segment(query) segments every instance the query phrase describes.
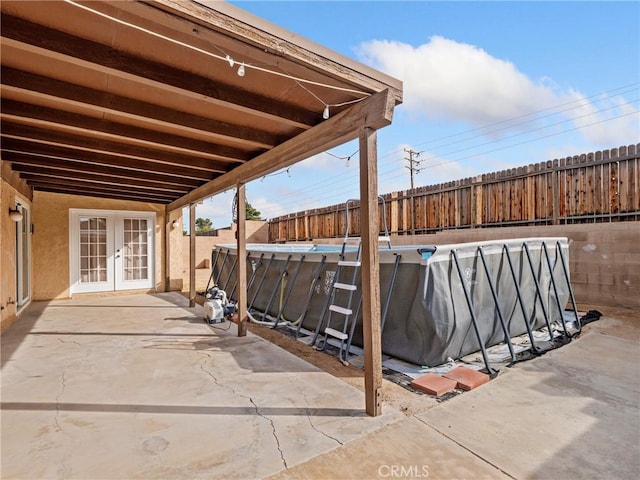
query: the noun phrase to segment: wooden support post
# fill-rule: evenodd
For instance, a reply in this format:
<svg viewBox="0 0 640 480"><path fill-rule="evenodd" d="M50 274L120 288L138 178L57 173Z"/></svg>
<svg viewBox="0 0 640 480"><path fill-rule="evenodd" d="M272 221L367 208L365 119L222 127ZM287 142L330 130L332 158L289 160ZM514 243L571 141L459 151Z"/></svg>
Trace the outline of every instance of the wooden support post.
<svg viewBox="0 0 640 480"><path fill-rule="evenodd" d="M196 204L190 204L189 209L189 246L190 244L189 252L189 307L195 307L196 286L195 288L196 278L195 266L196 258L196 237L195 226Z"/></svg>
<svg viewBox="0 0 640 480"><path fill-rule="evenodd" d="M244 183L237 183L237 228L236 232L237 238L237 295L237 313L238 317L237 334L239 337L246 336L247 332L247 280L246 257L246 192Z"/></svg>
<svg viewBox="0 0 640 480"><path fill-rule="evenodd" d="M363 323L363 340L365 363L365 394L366 412L371 416L379 416L382 412L381 398L382 380L381 322L380 299L379 260L379 227L377 181L377 132L365 126L360 135L360 218L362 245L362 301Z"/></svg>
<svg viewBox="0 0 640 480"><path fill-rule="evenodd" d="M170 270L171 261L170 238L171 237L172 225L170 218L170 213L165 206L165 218L164 241L164 276L165 280L164 291L169 293L170 289L171 269Z"/></svg>

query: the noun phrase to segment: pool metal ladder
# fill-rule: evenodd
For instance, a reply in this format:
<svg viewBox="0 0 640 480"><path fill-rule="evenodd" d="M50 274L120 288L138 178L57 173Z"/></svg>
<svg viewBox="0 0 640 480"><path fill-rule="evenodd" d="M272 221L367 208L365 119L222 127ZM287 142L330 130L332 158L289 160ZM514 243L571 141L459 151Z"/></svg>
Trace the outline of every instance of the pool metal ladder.
<svg viewBox="0 0 640 480"><path fill-rule="evenodd" d="M358 236L344 239L331 288L329 299L327 304L328 308L324 310L320 317L311 345L319 351L325 350L329 342L329 336L340 341L338 356L343 364L348 364L348 358L355 329L362 303L362 296L357 294L358 288L357 281L361 266L361 240ZM357 240L357 248L355 254L355 258L347 259L347 243ZM391 247L389 235L379 237L379 242L386 242ZM397 256L392 281L395 277L400 256ZM322 329L322 322L328 309L328 314L324 329ZM324 334L319 343L316 347L321 330ZM339 295L344 304L338 304ZM384 311L388 309L388 298ZM347 276L343 282L342 278L343 275ZM383 317L383 326L386 313Z"/></svg>

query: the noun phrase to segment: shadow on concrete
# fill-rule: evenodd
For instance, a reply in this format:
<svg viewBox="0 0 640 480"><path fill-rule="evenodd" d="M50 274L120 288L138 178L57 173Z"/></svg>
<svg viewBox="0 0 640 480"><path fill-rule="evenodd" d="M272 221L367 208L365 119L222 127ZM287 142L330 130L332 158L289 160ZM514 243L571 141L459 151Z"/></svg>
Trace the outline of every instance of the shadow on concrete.
<svg viewBox="0 0 640 480"><path fill-rule="evenodd" d="M187 308L183 305L177 305L177 304L165 306L149 305L131 305L127 304L117 305L91 305L87 304L79 305L68 305L61 303L56 303L48 306L48 308L53 308L57 307L62 308L79 308L83 309L92 308L106 309L113 308L121 308L134 309L138 308L143 309L172 309L177 306Z"/></svg>
<svg viewBox="0 0 640 480"><path fill-rule="evenodd" d="M576 406L573 417L568 413L564 431L573 429L577 432L569 441L559 442L553 455L547 458L547 466L536 470L531 478L586 478L635 479L640 478L640 363L640 346L635 340L598 333L592 333L576 341L572 348L563 352L564 358L556 357L539 361L535 367L541 371L554 371L554 375L545 378L536 385L536 390L549 398L549 404L563 403Z"/></svg>
<svg viewBox="0 0 640 480"><path fill-rule="evenodd" d="M268 416L307 416L330 417L368 417L362 409L334 408L313 408L309 407L301 408L290 407L228 406L153 405L131 404L70 403L44 402L0 402L0 409L4 410L25 411L53 411L115 413L179 414L218 415L253 415L257 413Z"/></svg>
<svg viewBox="0 0 640 480"><path fill-rule="evenodd" d="M133 347L142 350L153 350L198 351L206 354L220 352L229 353L240 368L253 372L278 373L290 371L303 372L313 372L317 369L306 362L285 362L286 352L257 336L238 337L235 333L235 324L228 322L210 325L202 318L201 306L189 307L188 300L179 295L161 293L152 295L86 297L82 298L49 302L36 302L29 306L22 317L2 336L2 365L9 361L26 338L39 339L59 339L68 338L73 341L78 340L82 345L91 343L93 339L130 339ZM173 309L174 315L163 313L166 309Z"/></svg>
<svg viewBox="0 0 640 480"><path fill-rule="evenodd" d="M127 302L122 302L118 304L111 304L104 302L110 298L105 296L87 297L77 297L82 302L95 300L96 304L85 303L73 304L74 299L70 299L50 301L32 301L7 330L1 335L0 362L0 368L4 367L10 360L28 335L37 334L65 335L70 334L83 334L79 332L32 332L33 327L46 310L53 308L76 309L108 309L115 308L138 309L151 309L155 310L172 309L178 307L189 311L190 315L175 318L167 317L166 320L185 320L191 323L203 323L202 318L190 312L189 301L182 295L175 295L163 293L149 293L145 295L160 299L169 305L156 305L142 304L138 305ZM111 333L95 332L86 335L112 335ZM149 333L154 336L161 335L156 333ZM137 335L135 332L129 335Z"/></svg>
<svg viewBox="0 0 640 480"><path fill-rule="evenodd" d="M50 302L31 302L9 328L4 332L0 338L0 359L0 368L3 368L11 359L24 340L43 313L48 306Z"/></svg>
<svg viewBox="0 0 640 480"><path fill-rule="evenodd" d="M210 335L204 334L164 333L148 332L83 332L61 331L34 331L27 333L30 335L43 335L66 336L131 336L154 337L206 337L219 338L213 334Z"/></svg>
<svg viewBox="0 0 640 480"><path fill-rule="evenodd" d="M191 323L201 323L208 324L202 316L194 315L187 315L189 316L175 317L167 317L163 320L170 321L182 320ZM223 328L223 330L225 329L227 328Z"/></svg>
<svg viewBox="0 0 640 480"><path fill-rule="evenodd" d="M606 322L602 319L596 331L588 324L582 335L570 344L525 363L518 364L484 386L441 404L418 417L426 424L512 477L519 479L640 479L640 388L640 344L633 337L607 334ZM629 330L638 331L637 317Z"/></svg>

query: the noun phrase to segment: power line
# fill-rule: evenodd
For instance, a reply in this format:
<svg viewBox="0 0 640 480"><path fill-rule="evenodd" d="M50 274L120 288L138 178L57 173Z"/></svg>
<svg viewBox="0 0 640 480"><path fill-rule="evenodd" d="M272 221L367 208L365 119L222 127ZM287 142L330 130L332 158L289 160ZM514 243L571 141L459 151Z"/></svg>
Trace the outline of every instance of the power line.
<svg viewBox="0 0 640 480"><path fill-rule="evenodd" d="M496 122L471 129L418 143L417 146L429 144L433 145L434 142L467 135L476 132L480 132L464 140L465 141L479 137L483 137L492 134L497 134L505 130L510 130L518 126L537 121L543 120L561 113L585 107L585 101L599 97L606 96L618 91L617 95L621 95L632 92L637 93L640 83L634 83L612 89L589 96L560 104L550 107ZM528 120L517 123L511 123L517 120L523 119L529 117L535 117ZM438 147L444 147L453 144L460 143L460 141L455 141ZM562 107L575 104L579 104L572 107L559 110ZM500 128L489 130L491 127L506 125ZM553 111L554 112L539 116L540 113Z"/></svg>
<svg viewBox="0 0 640 480"><path fill-rule="evenodd" d="M434 141L463 136L475 132L483 132L468 138L446 144L438 147L458 145L478 137L484 137L483 133L495 133L531 122L546 119L564 112L588 106L594 107L595 104L585 103L586 100L605 95L639 85L635 83L583 98L521 116L447 136L436 139ZM411 163L406 167L414 174L421 170L480 156L484 154L515 147L565 133L616 120L620 118L632 115L637 112L633 112L594 122L516 143L447 161L418 168L421 163L427 158L417 160L418 152L408 149L403 150L409 154L409 159L404 158ZM353 176L357 175L357 168L347 173L340 173L304 188L305 193L330 186L331 194L322 196L324 200L347 195L347 188L339 188L340 184L350 183ZM566 120L524 131L517 134L447 152L447 156L483 146L494 145L507 139L529 134L582 118L636 102L637 98L629 102L595 110L585 115L579 116ZM400 177L401 173L393 176L393 172L397 172L399 168L395 167L390 169L379 169L379 176L387 181ZM513 120L529 117L547 111L557 110L554 112L513 125ZM347 156L341 156L328 152L324 152L336 158L349 161L357 152ZM382 160L399 154L399 151L393 151L378 158ZM298 193L292 192L279 197L281 198L295 198ZM505 127L488 131L488 127L500 125L506 123ZM576 106L558 111L558 108L572 104ZM634 87L633 91L638 91Z"/></svg>
<svg viewBox="0 0 640 480"><path fill-rule="evenodd" d="M553 133L532 139L519 142L465 156L435 164L428 165L422 168L433 168L444 165L458 162L494 152L507 149L542 140L551 137L615 120L624 117L636 114L636 112L631 112L619 116L594 122L587 124ZM341 181L332 183L331 188L332 194L328 194L323 195L323 205L318 205L316 200L304 200L304 209L317 208L321 208L332 202L325 202L329 199L342 197L345 199L352 196L346 188L338 189L336 183L345 183L350 186L353 182L353 177L357 176L357 170L353 170L346 175L336 175L342 177ZM385 172L378 172L385 175L385 180L389 181L400 177L404 174L399 174L392 176L387 175L399 169L395 168ZM320 182L313 187L314 190L322 187L326 187L325 182ZM297 195L293 193L285 196L291 198ZM489 145L497 142L487 142L483 145ZM305 188L305 192L308 192L309 188ZM518 135L515 135L508 138L513 138Z"/></svg>
<svg viewBox="0 0 640 480"><path fill-rule="evenodd" d="M500 142L511 139L554 127L581 119L623 106L629 105L633 102L638 102L639 97L624 104L620 104L583 115L535 128L529 130L500 138ZM577 130L616 119L635 114L637 112L632 112L619 115L610 119L606 119L579 126L571 129L563 130L557 134L559 134ZM446 152L446 155L454 154L489 145L498 143L498 141L493 140ZM474 157L479 155L478 154L460 158L456 160L449 161L435 165L431 165L422 168L427 168ZM523 142L521 143L530 143L545 138L556 135L556 134L547 135ZM508 147L502 147L492 151L501 150ZM520 145L520 143L514 144L514 146ZM430 158L436 158L434 155Z"/></svg>
<svg viewBox="0 0 640 480"><path fill-rule="evenodd" d="M448 160L437 164L433 164L424 168L432 168L444 165L461 161L502 150L519 146L538 141L542 139L548 138L566 133L588 127L600 124L628 116L637 114L637 112L631 112L609 119L601 120L569 129L556 132L532 139L484 151L452 160ZM391 178L396 178L401 175L396 176Z"/></svg>

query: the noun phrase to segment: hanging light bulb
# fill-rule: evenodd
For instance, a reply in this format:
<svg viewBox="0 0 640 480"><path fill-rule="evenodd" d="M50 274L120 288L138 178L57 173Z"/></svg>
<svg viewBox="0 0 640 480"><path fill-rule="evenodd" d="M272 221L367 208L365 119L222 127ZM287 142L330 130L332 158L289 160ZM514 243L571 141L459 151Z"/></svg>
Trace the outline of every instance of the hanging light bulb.
<svg viewBox="0 0 640 480"><path fill-rule="evenodd" d="M329 105L325 105L324 112L323 110L323 115L322 115L325 120L329 118L330 114L329 113Z"/></svg>
<svg viewBox="0 0 640 480"><path fill-rule="evenodd" d="M226 55L226 59L230 66L231 67L233 67L235 62L234 62L233 58L228 55Z"/></svg>
<svg viewBox="0 0 640 480"><path fill-rule="evenodd" d="M244 64L240 64L240 65L237 71L238 76L243 77L244 77L245 73L245 68Z"/></svg>

